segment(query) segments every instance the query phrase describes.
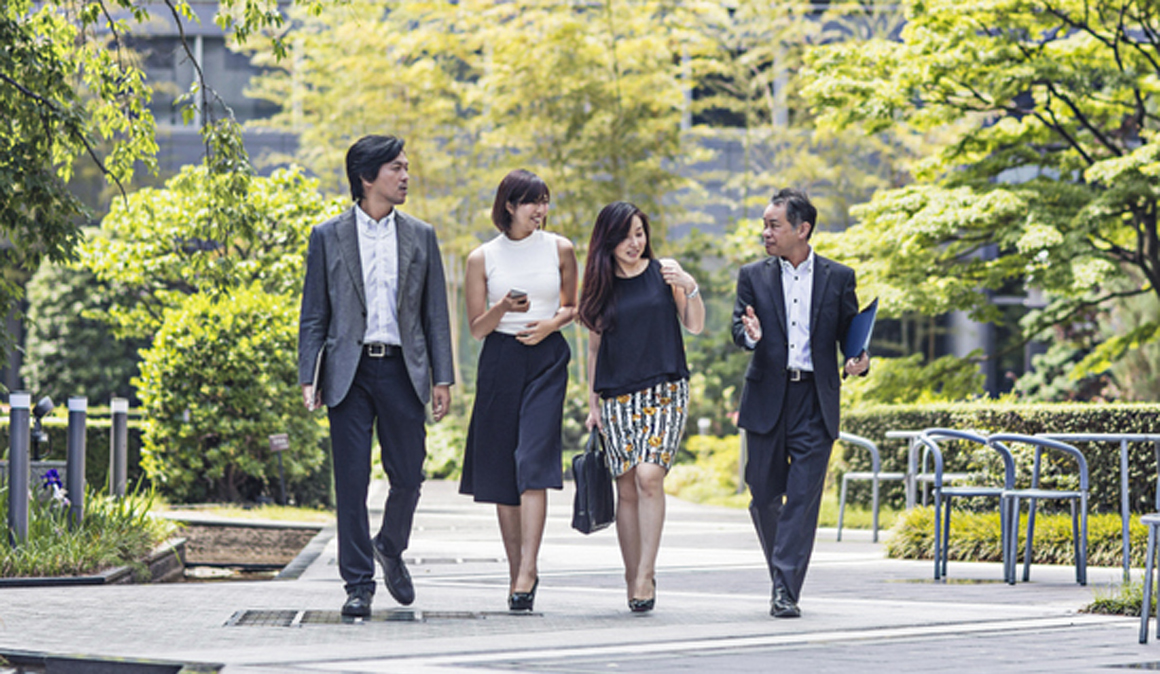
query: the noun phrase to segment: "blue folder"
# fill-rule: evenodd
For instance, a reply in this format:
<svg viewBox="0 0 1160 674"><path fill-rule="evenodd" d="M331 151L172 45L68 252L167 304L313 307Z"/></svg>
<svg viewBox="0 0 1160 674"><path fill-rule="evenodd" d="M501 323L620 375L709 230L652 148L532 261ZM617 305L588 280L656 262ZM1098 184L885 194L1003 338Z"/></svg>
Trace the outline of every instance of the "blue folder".
<svg viewBox="0 0 1160 674"><path fill-rule="evenodd" d="M876 297L870 304L852 319L843 346L844 355L848 359L859 357L862 352L868 350L876 318L878 301Z"/></svg>

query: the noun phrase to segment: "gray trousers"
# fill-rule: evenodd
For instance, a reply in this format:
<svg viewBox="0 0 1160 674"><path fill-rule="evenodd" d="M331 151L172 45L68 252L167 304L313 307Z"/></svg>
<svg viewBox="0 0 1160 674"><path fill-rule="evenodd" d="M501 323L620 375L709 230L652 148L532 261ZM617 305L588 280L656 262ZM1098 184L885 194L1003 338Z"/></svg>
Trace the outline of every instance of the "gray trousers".
<svg viewBox="0 0 1160 674"><path fill-rule="evenodd" d="M833 441L826 431L813 380L789 383L779 424L769 433L747 433L747 445L750 463L745 474L753 499L749 508L767 563L774 588L783 587L794 602L799 600L813 548L822 493Z"/></svg>

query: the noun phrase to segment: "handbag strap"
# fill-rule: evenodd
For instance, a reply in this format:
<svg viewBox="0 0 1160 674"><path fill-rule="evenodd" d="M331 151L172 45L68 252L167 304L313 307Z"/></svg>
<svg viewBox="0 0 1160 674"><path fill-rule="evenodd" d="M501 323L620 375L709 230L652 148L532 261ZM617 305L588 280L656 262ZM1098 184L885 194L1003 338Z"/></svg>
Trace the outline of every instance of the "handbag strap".
<svg viewBox="0 0 1160 674"><path fill-rule="evenodd" d="M603 439L599 431L594 427L590 432L584 452L590 454L604 452Z"/></svg>

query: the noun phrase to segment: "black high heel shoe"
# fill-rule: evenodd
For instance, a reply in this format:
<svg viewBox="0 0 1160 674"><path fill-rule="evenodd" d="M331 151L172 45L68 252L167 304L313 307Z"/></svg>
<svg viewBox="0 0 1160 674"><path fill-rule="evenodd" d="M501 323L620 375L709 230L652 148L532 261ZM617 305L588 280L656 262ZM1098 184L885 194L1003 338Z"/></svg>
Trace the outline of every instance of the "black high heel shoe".
<svg viewBox="0 0 1160 674"><path fill-rule="evenodd" d="M510 595L508 600L509 610L514 611L533 611L535 596L538 585L538 575L530 592L514 592Z"/></svg>
<svg viewBox="0 0 1160 674"><path fill-rule="evenodd" d="M641 599L633 598L628 601L628 604L631 611L635 613L642 613L652 611L655 606L656 582L653 578L654 597L646 599Z"/></svg>

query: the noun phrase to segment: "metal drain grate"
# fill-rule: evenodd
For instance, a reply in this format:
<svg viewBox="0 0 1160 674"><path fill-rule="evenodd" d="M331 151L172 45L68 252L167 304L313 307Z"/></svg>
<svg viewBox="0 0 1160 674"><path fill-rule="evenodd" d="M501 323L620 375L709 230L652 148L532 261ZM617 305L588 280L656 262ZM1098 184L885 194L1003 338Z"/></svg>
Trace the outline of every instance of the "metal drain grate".
<svg viewBox="0 0 1160 674"><path fill-rule="evenodd" d="M415 565L439 565L462 564L485 563L498 563L506 561L498 558L473 558L451 557L415 557L406 559L408 564Z"/></svg>
<svg viewBox="0 0 1160 674"><path fill-rule="evenodd" d="M329 625L398 622L424 622L431 619L473 620L486 618L490 615L506 615L498 613L487 613L460 611L424 611L409 609L391 609L373 612L369 618L355 618L342 615L340 611L294 610L245 610L235 612L224 626L295 627L305 625Z"/></svg>
<svg viewBox="0 0 1160 674"><path fill-rule="evenodd" d="M290 626L299 612L283 610L247 610L235 612L226 623L225 626Z"/></svg>

